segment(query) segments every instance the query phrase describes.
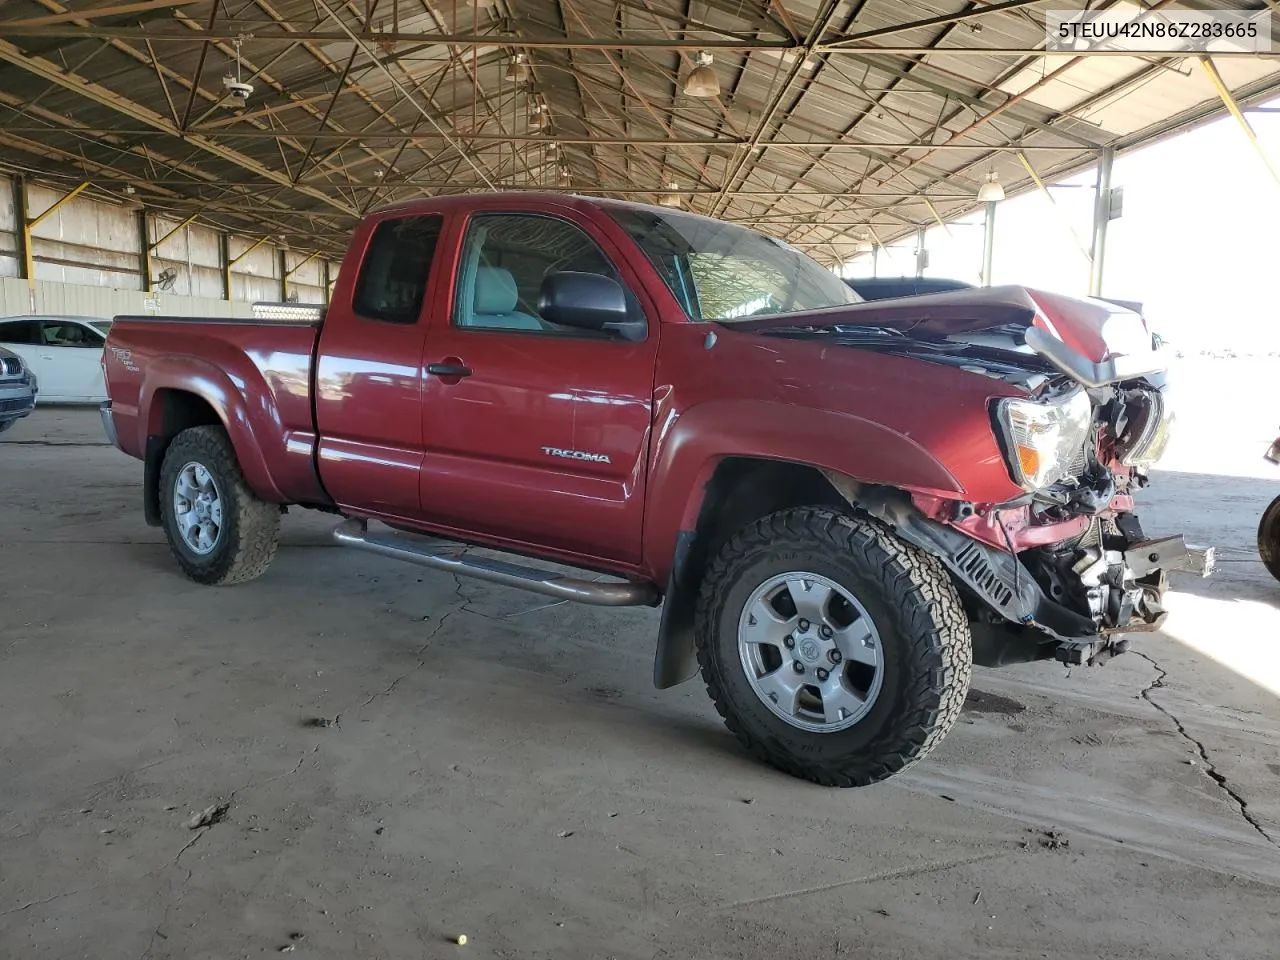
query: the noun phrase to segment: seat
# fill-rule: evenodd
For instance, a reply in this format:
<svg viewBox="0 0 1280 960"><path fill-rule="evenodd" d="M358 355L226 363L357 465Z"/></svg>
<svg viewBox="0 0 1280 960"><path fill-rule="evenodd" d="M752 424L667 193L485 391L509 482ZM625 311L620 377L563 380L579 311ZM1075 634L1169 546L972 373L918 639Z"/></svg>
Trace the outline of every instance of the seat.
<svg viewBox="0 0 1280 960"><path fill-rule="evenodd" d="M537 317L518 311L518 288L512 275L507 269L480 265L476 269L473 308L464 325L477 328L541 331L546 328Z"/></svg>

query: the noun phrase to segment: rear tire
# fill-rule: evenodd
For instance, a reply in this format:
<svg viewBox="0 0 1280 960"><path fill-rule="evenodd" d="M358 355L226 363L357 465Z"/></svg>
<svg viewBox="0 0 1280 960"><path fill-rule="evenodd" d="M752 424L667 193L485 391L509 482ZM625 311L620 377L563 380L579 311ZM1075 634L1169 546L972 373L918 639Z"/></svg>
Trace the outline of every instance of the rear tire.
<svg viewBox="0 0 1280 960"><path fill-rule="evenodd" d="M166 451L161 468L159 496L162 522L172 553L188 578L205 585L229 585L249 581L262 575L270 565L279 543L280 506L260 500L247 485L229 438L222 426L201 426L185 430L172 441Z"/></svg>
<svg viewBox="0 0 1280 960"><path fill-rule="evenodd" d="M877 521L808 506L773 514L746 527L726 544L707 571L696 610L697 652L707 689L730 731L757 757L790 774L828 786L861 786L885 779L927 755L955 724L969 687L973 649L967 617L956 589L938 560L904 542Z"/></svg>
<svg viewBox="0 0 1280 960"><path fill-rule="evenodd" d="M1270 504L1263 516L1258 531L1258 545L1259 553L1264 564L1273 577L1280 581L1280 496Z"/></svg>

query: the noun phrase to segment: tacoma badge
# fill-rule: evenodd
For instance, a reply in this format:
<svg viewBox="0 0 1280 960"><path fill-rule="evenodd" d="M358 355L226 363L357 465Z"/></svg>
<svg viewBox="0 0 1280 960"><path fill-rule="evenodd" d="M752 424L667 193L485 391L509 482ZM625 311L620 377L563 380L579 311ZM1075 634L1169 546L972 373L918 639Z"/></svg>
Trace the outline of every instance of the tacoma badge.
<svg viewBox="0 0 1280 960"><path fill-rule="evenodd" d="M548 446L543 446L542 450L546 455L568 459L608 464L612 462L608 455L583 451L565 449Z"/></svg>

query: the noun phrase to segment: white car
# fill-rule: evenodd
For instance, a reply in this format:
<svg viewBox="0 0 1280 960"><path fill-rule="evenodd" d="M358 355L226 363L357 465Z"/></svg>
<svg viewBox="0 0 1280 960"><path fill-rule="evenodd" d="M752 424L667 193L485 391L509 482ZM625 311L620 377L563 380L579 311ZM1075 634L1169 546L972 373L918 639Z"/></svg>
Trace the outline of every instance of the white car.
<svg viewBox="0 0 1280 960"><path fill-rule="evenodd" d="M0 318L0 345L19 355L36 375L40 384L39 401L44 402L100 402L107 398L102 368L103 349L111 321L99 318L71 316L19 316Z"/></svg>

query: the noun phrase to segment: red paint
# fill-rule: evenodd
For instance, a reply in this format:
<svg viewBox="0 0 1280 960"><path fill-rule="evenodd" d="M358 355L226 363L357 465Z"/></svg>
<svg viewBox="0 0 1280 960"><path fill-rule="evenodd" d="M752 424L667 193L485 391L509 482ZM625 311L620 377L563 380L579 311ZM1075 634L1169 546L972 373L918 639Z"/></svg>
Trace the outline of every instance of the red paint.
<svg viewBox="0 0 1280 960"><path fill-rule="evenodd" d="M930 514L949 522L955 502L976 504L980 516L955 524L976 538L1004 548L987 508L1018 497L989 421L990 401L1022 392L1007 383L946 366L814 342L761 336L747 325L690 324L647 259L596 201L570 197L485 195L419 201L377 212L356 229L320 331L308 326L121 319L112 327L105 364L122 450L142 457L148 434L163 432L157 400L168 390L189 392L205 400L226 424L251 487L271 502L336 505L350 515L381 518L400 526L664 583L680 531L692 528L707 479L725 456L754 456L795 462L910 491ZM532 212L569 219L590 234L612 260L649 318L648 337L639 342L458 329L451 322L454 281L466 220L473 212ZM418 323L398 325L360 318L351 308L358 267L375 227L386 218L427 214L443 215L443 230ZM1100 321L1093 306L1050 295L1004 291L999 309L1040 315L1075 346L1095 350ZM1029 525L1024 511L1003 512L1016 546L1073 536L1076 524ZM957 329L975 326L972 303L931 322ZM823 312L848 323L877 314L867 305ZM466 377L429 375L427 365L448 361L470 369ZM608 463L566 459L543 448L604 454ZM903 328L919 325L918 307L896 308Z"/></svg>

